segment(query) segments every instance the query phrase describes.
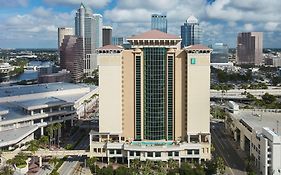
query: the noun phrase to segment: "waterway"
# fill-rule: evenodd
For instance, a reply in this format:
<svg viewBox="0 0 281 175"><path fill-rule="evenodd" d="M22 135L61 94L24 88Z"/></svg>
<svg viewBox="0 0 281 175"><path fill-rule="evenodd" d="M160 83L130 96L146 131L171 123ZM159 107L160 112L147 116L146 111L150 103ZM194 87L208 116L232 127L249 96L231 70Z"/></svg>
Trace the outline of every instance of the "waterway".
<svg viewBox="0 0 281 175"><path fill-rule="evenodd" d="M8 79L7 79L2 83L0 83L0 87L2 85L10 85L8 84L19 82L25 80L34 80L38 79L38 70L30 68L33 67L49 67L53 65L55 63L48 61L43 62L41 61L30 61L27 66L30 69L25 69L23 73L17 76L11 77Z"/></svg>

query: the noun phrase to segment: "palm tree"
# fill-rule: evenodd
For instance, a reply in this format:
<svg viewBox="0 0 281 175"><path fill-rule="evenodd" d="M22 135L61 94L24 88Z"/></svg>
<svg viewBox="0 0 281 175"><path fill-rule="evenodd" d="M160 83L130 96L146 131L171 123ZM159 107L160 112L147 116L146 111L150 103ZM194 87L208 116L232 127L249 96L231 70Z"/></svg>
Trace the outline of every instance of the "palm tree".
<svg viewBox="0 0 281 175"><path fill-rule="evenodd" d="M39 142L40 146L45 147L48 143L49 141L48 136L41 136L39 140Z"/></svg>
<svg viewBox="0 0 281 175"><path fill-rule="evenodd" d="M93 157L89 158L86 162L87 166L91 169L92 172L96 173L97 171L97 165L96 167L97 158L96 157Z"/></svg>
<svg viewBox="0 0 281 175"><path fill-rule="evenodd" d="M133 159L131 163L131 168L136 172L138 172L139 168L140 170L141 161L138 159Z"/></svg>
<svg viewBox="0 0 281 175"><path fill-rule="evenodd" d="M156 164L155 169L158 169L158 173L161 174L167 174L167 163L162 161L157 161Z"/></svg>
<svg viewBox="0 0 281 175"><path fill-rule="evenodd" d="M34 140L30 141L30 146L29 144L28 150L32 152L34 154L37 150L38 152L38 150L40 146L39 144L40 144L38 140Z"/></svg>
<svg viewBox="0 0 281 175"><path fill-rule="evenodd" d="M143 174L150 175L155 174L154 169L153 171L154 167L153 168L154 164L151 160L146 160L142 165L142 170Z"/></svg>
<svg viewBox="0 0 281 175"><path fill-rule="evenodd" d="M52 143L51 143L53 139L54 131L54 125L52 124L50 125L46 128L46 131L49 137L49 147L50 147Z"/></svg>
<svg viewBox="0 0 281 175"><path fill-rule="evenodd" d="M174 160L173 159L169 159L167 164L168 168L169 169L173 169L178 168L179 164Z"/></svg>
<svg viewBox="0 0 281 175"><path fill-rule="evenodd" d="M61 129L62 126L61 123L56 123L55 125L54 123L55 137L57 137L56 141L57 139L57 145L59 145L59 137L58 130Z"/></svg>
<svg viewBox="0 0 281 175"><path fill-rule="evenodd" d="M96 157L92 157L88 159L87 162L88 166L93 165L97 162L97 158Z"/></svg>

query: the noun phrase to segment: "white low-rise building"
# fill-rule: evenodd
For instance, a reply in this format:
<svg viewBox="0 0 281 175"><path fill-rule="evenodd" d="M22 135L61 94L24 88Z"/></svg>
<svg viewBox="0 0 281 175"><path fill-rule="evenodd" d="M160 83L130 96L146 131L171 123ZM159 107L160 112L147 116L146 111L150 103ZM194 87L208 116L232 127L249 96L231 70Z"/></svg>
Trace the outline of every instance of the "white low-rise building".
<svg viewBox="0 0 281 175"><path fill-rule="evenodd" d="M0 149L11 149L16 145L20 146L22 144L33 139L34 139L34 133L44 134L44 127L50 124L59 123L67 121L71 121L71 125L73 124L73 120L79 118L94 104L97 99L95 95L98 91L98 87L79 84L63 83L51 83L47 84L43 84L24 86L0 87Z"/></svg>
<svg viewBox="0 0 281 175"><path fill-rule="evenodd" d="M265 110L250 110L241 110L237 113L233 114L230 114L226 120L226 128L230 130L234 137L235 141L237 141L243 151L245 151L248 156L252 156L254 158L254 162L260 173L264 175L281 175L281 136L280 134L281 130L279 126L279 122L281 121L281 112L262 112Z"/></svg>
<svg viewBox="0 0 281 175"><path fill-rule="evenodd" d="M14 70L14 67L12 66L8 63L1 63L0 66L0 73L9 73L9 72Z"/></svg>

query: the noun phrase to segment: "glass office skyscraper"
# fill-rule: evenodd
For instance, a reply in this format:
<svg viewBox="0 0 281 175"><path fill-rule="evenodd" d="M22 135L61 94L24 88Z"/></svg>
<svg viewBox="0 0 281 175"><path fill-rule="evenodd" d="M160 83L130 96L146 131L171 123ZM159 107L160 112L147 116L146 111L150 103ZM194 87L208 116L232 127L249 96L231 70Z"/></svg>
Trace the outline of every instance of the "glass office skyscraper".
<svg viewBox="0 0 281 175"><path fill-rule="evenodd" d="M229 51L227 44L221 43L215 43L215 44L210 47L213 49L213 50L211 54L211 63L228 63L228 59Z"/></svg>
<svg viewBox="0 0 281 175"><path fill-rule="evenodd" d="M93 36L94 30L94 20L92 10L81 3L81 5L79 9L77 10L75 20L75 35L80 37L83 38L83 42L84 54L90 54L94 52L94 34Z"/></svg>
<svg viewBox="0 0 281 175"><path fill-rule="evenodd" d="M91 74L92 71L97 68L96 54L95 51L98 48L102 46L102 16L99 14L93 14L92 10L88 7L81 3L80 8L77 10L75 20L75 35L82 38L83 40L83 56L84 54L83 63L84 61L83 67L84 73L89 74Z"/></svg>
<svg viewBox="0 0 281 175"><path fill-rule="evenodd" d="M166 15L158 14L152 14L151 19L151 30L157 30L167 33L167 17Z"/></svg>
<svg viewBox="0 0 281 175"><path fill-rule="evenodd" d="M182 41L181 46L182 48L186 47L190 45L193 45L200 44L201 40L201 33L202 31L199 25L198 19L193 16L190 16L186 21L181 27L181 35Z"/></svg>

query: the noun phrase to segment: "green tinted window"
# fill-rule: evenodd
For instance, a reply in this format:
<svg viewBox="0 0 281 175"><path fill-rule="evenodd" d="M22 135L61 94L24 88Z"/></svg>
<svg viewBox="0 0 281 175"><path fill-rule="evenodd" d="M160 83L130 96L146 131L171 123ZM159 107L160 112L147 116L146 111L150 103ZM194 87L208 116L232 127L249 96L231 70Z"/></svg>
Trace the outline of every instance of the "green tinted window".
<svg viewBox="0 0 281 175"><path fill-rule="evenodd" d="M196 64L196 58L191 58L191 64Z"/></svg>

